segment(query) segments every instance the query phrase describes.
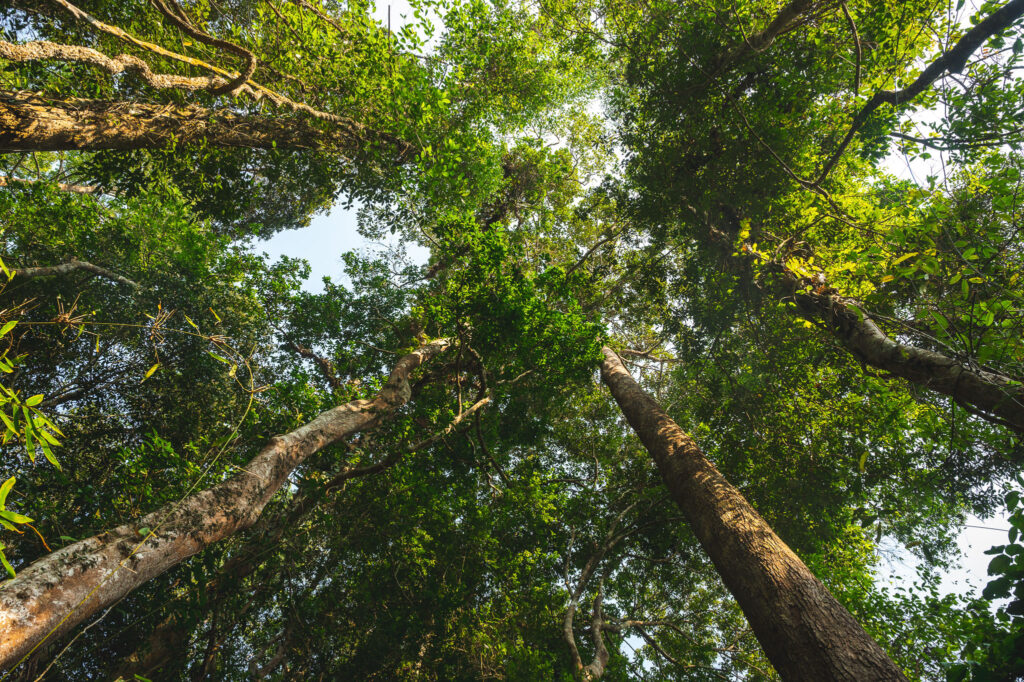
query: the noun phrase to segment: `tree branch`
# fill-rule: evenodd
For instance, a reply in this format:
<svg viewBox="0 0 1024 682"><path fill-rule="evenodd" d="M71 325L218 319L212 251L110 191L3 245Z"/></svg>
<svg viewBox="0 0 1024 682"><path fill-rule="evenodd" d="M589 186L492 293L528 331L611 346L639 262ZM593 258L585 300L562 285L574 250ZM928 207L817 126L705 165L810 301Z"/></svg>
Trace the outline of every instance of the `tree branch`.
<svg viewBox="0 0 1024 682"><path fill-rule="evenodd" d="M15 277L32 278L64 275L77 271L85 271L112 281L129 286L135 289L141 289L140 285L134 281L107 269L88 262L72 258L71 262L52 266L25 267L14 269Z"/></svg>
<svg viewBox="0 0 1024 682"><path fill-rule="evenodd" d="M911 100L920 94L944 73L959 73L963 71L969 58L986 40L1009 27L1024 15L1024 0L1011 0L972 28L949 50L929 65L912 84L901 90L887 90L876 92L855 117L845 137L826 163L813 185L820 185L835 167L856 134L874 112L883 104L897 106Z"/></svg>
<svg viewBox="0 0 1024 682"><path fill-rule="evenodd" d="M122 54L115 57L109 57L94 49L81 46L60 44L47 41L35 41L19 44L0 41L0 58L17 62L39 61L49 59L60 61L85 63L98 68L113 76L126 71L134 71L150 86L157 89L177 89L194 91L199 90L212 92L225 83L225 79L212 76L189 77L154 73L145 61L132 55Z"/></svg>
<svg viewBox="0 0 1024 682"><path fill-rule="evenodd" d="M84 194L96 194L101 192L100 188L96 186L61 183L55 183L55 186L62 191ZM47 182L46 180L31 180L4 176L0 176L0 187L16 187L20 184L39 184ZM3 44L0 40L0 51L2 51Z"/></svg>
<svg viewBox="0 0 1024 682"><path fill-rule="evenodd" d="M291 342L291 347L302 357L312 360L318 367L332 388L337 389L342 387L343 383L337 376L332 362L328 359L319 355L310 349L296 342Z"/></svg>
<svg viewBox="0 0 1024 682"><path fill-rule="evenodd" d="M236 95L239 91L254 74L257 66L257 60L254 54L245 48L230 42L216 38L198 29L187 16L176 0L170 0L165 4L163 0L150 0L154 6L184 32L198 41L211 46L233 53L245 60L245 67L241 69L238 76L229 82L212 90L212 94L218 95L225 94L232 96Z"/></svg>

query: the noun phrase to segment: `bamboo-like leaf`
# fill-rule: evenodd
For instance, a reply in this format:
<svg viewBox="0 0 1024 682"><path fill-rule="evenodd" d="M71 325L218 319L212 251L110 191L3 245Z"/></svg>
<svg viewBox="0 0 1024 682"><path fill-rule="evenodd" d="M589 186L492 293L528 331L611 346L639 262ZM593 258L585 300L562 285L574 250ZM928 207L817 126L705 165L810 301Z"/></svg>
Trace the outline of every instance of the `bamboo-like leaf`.
<svg viewBox="0 0 1024 682"><path fill-rule="evenodd" d="M6 499L10 491L13 487L16 479L13 475L2 484L0 484L0 510L5 508Z"/></svg>
<svg viewBox="0 0 1024 682"><path fill-rule="evenodd" d="M62 471L62 468L52 451L47 443L40 441L40 445L45 457L58 471Z"/></svg>
<svg viewBox="0 0 1024 682"><path fill-rule="evenodd" d="M12 579L16 577L16 573L4 554L2 546L0 546L0 561Z"/></svg>
<svg viewBox="0 0 1024 682"><path fill-rule="evenodd" d="M22 524L31 523L33 519L24 515L6 510L0 510L0 517L12 523Z"/></svg>
<svg viewBox="0 0 1024 682"><path fill-rule="evenodd" d="M155 373L160 366L160 362L158 362L148 369L143 378L142 382L146 381L149 378Z"/></svg>
<svg viewBox="0 0 1024 682"><path fill-rule="evenodd" d="M19 431L11 419L2 411L0 411L0 420L2 420L9 432L15 434L19 433Z"/></svg>

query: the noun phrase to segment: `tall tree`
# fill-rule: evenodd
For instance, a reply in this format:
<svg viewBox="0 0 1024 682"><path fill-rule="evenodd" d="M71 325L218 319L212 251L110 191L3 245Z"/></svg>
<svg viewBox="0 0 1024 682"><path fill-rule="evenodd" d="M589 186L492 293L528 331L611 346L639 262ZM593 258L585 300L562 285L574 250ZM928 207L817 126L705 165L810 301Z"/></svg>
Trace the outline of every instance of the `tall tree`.
<svg viewBox="0 0 1024 682"><path fill-rule="evenodd" d="M1003 649L978 653L979 632L1013 642L983 602L930 594L966 513L994 510L1000 484L1019 471L1020 306L1019 1L986 4L971 18L934 4L752 0L718 8L699 3L546 2L530 8L483 2L416 5L417 25L394 30L370 19L367 5L312 1L77 3L55 0L4 8L3 73L0 218L3 222L3 416L2 552L16 578L0 591L7 615L30 620L5 632L14 678L170 678L681 679L936 678L948 671L1011 670ZM431 248L427 265L403 263L401 254L345 256L346 285L326 281L322 294L298 291L305 266L289 258L274 264L248 251L247 237L299 226L339 196L362 203L360 230L372 239L393 233ZM921 561L925 585L906 596L873 583L880 548L894 546ZM941 153L949 171L918 183L890 178L881 163L892 140L911 154ZM357 423L284 452L277 434L307 434L341 407ZM443 343L450 345L398 392L378 378ZM593 382L601 362L621 410ZM911 107L943 109L929 132ZM432 43L429 12L440 13L444 32ZM55 584L46 574L56 564L76 576ZM1010 545L995 573L1011 576ZM1003 577L987 594L1005 594L1013 577ZM74 590L81 609L53 596ZM60 466L30 466L39 453ZM173 528L155 521L175 509Z"/></svg>

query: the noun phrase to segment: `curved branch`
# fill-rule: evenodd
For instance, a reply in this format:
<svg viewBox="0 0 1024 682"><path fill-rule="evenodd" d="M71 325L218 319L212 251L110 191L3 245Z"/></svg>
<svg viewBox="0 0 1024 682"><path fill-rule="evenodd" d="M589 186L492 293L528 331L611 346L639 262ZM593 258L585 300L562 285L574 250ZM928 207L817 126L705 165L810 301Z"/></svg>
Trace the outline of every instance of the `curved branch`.
<svg viewBox="0 0 1024 682"><path fill-rule="evenodd" d="M855 96L859 95L859 91L861 82L861 75L863 55L862 45L857 27L854 19L845 1L846 0L840 0L840 4L845 17L848 21L855 47L856 62L853 89Z"/></svg>
<svg viewBox="0 0 1024 682"><path fill-rule="evenodd" d="M236 76L227 71L206 62L171 51L153 43L139 39L120 28L100 21L66 0L51 0L75 17L90 24L94 28L100 31L119 38L135 46L171 59L211 71L222 77L218 82L218 86L228 85ZM318 119L348 127L354 130L362 127L348 118L313 108L254 82L249 81L236 89L237 92L244 92L258 101L264 98L279 106L283 106L293 111L304 113Z"/></svg>
<svg viewBox="0 0 1024 682"><path fill-rule="evenodd" d="M246 64L237 77L212 91L216 95L226 94L233 96L237 94L242 87L253 75L257 67L258 61L252 52L234 43L216 38L198 29L188 18L176 0L168 0L169 5L160 0L151 0L155 7L184 32L198 41L203 43L232 53L244 59Z"/></svg>
<svg viewBox="0 0 1024 682"><path fill-rule="evenodd" d="M750 52L759 53L769 48L777 38L799 26L803 21L806 14L815 8L816 0L792 0L782 8L765 29L744 39L742 43L738 44L723 54L714 70L716 74L722 71L738 59Z"/></svg>
<svg viewBox="0 0 1024 682"><path fill-rule="evenodd" d="M296 342L290 342L291 348L302 357L312 360L318 367L331 387L337 389L342 387L343 383L337 376L332 362L327 358L316 353L311 349Z"/></svg>
<svg viewBox="0 0 1024 682"><path fill-rule="evenodd" d="M154 73L146 62L135 56L126 54L110 57L92 48L54 43L47 41L35 41L19 44L0 41L0 57L9 61L24 62L50 59L59 61L85 63L101 69L112 76L127 71L134 71L150 86L157 89L173 89L213 91L226 81L222 78L209 76L189 77Z"/></svg>
<svg viewBox="0 0 1024 682"><path fill-rule="evenodd" d="M101 192L101 188L97 186L61 183L55 183L55 186L62 191L83 194L97 194ZM0 187L16 187L20 184L40 184L48 182L47 180L33 180L3 176L0 176Z"/></svg>
<svg viewBox="0 0 1024 682"><path fill-rule="evenodd" d="M896 106L907 102L923 92L944 73L959 73L963 71L969 58L986 40L1008 28L1024 15L1024 0L1012 0L973 27L949 50L929 65L912 84L901 90L888 90L876 92L855 117L845 137L826 163L813 185L820 185L835 167L856 134L874 112L884 103Z"/></svg>

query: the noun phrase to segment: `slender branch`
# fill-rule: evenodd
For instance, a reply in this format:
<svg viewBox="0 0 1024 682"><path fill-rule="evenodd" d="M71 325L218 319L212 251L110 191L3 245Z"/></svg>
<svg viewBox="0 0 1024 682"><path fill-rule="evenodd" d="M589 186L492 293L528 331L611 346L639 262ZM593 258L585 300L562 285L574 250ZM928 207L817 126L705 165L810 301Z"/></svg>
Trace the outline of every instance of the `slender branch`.
<svg viewBox="0 0 1024 682"><path fill-rule="evenodd" d="M927 138L917 137L896 131L890 132L889 136L933 149L937 151L951 151L957 149L974 149L999 146L1008 142L1009 138L1024 132L1024 127L1020 127L1004 132L978 136L970 140L958 140L942 136Z"/></svg>
<svg viewBox="0 0 1024 682"><path fill-rule="evenodd" d="M291 346L300 356L314 361L328 382L331 387L337 389L341 387L343 383L337 376L332 362L328 359L317 354L309 348L302 345L296 342L291 342Z"/></svg>
<svg viewBox="0 0 1024 682"><path fill-rule="evenodd" d="M346 37L349 37L349 32L330 17L306 0L292 0L294 3L311 11L322 20L337 30L341 34Z"/></svg>
<svg viewBox="0 0 1024 682"><path fill-rule="evenodd" d="M929 65L914 82L901 90L885 90L876 92L855 117L845 137L826 163L813 185L820 185L835 167L856 134L876 110L883 104L897 106L913 99L925 90L944 73L962 73L971 55L992 36L1005 30L1024 15L1024 0L1011 0L972 28L949 50Z"/></svg>
<svg viewBox="0 0 1024 682"><path fill-rule="evenodd" d="M715 71L719 73L731 64L749 52L761 53L772 45L775 39L799 26L803 21L807 13L813 9L816 3L814 0L794 0L784 6L764 30L745 38L743 42L737 45L723 54Z"/></svg>
<svg viewBox="0 0 1024 682"><path fill-rule="evenodd" d="M216 38L198 29L189 19L176 0L170 0L166 3L162 0L150 0L154 6L184 32L198 41L234 54L245 60L245 66L236 78L225 84L216 88L212 92L217 95L225 94L235 96L239 91L254 74L257 66L257 60L254 54L245 48L230 42Z"/></svg>
<svg viewBox="0 0 1024 682"><path fill-rule="evenodd" d="M76 271L85 271L121 284L129 286L135 289L141 289L140 285L136 282L107 269L88 262L72 258L71 262L52 266L43 266L19 268L15 270L15 277L32 278L63 275Z"/></svg>
<svg viewBox="0 0 1024 682"><path fill-rule="evenodd" d="M403 457L431 445L450 433L463 421L491 402L491 397L485 397L479 400L448 424L446 428L404 449L396 451L377 463L360 467L345 467L324 486L325 492L341 487L344 482L350 479L377 473L394 465Z"/></svg>
<svg viewBox="0 0 1024 682"><path fill-rule="evenodd" d="M622 349L617 351L620 356L624 356L637 357L663 363L681 363L685 361L674 357L663 357L654 355L652 351L640 351L632 349Z"/></svg>
<svg viewBox="0 0 1024 682"><path fill-rule="evenodd" d="M854 95L858 96L861 82L861 75L863 55L862 46L857 26L845 0L840 0L840 4L843 12L849 24L855 47L856 61L855 73L853 87Z"/></svg>
<svg viewBox="0 0 1024 682"><path fill-rule="evenodd" d="M589 259L598 248L616 238L625 230L625 226L624 226L618 230L613 231L610 235L598 241L571 266L566 272L567 276L571 274L582 265L585 261Z"/></svg>

